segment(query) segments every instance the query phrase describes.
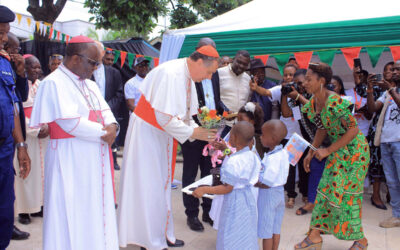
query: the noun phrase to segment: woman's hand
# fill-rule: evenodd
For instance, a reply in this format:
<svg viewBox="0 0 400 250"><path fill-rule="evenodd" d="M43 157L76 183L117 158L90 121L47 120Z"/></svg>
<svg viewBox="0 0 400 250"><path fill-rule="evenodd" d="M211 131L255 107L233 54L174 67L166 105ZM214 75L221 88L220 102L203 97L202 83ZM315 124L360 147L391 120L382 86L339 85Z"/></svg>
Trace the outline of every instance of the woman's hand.
<svg viewBox="0 0 400 250"><path fill-rule="evenodd" d="M315 158L319 160L320 161L321 161L330 155L332 153L326 148L322 148L318 149L315 153Z"/></svg>
<svg viewBox="0 0 400 250"><path fill-rule="evenodd" d="M309 173L310 171L310 163L315 154L315 151L314 151L310 149L307 155L304 159L303 162L303 166L306 173Z"/></svg>

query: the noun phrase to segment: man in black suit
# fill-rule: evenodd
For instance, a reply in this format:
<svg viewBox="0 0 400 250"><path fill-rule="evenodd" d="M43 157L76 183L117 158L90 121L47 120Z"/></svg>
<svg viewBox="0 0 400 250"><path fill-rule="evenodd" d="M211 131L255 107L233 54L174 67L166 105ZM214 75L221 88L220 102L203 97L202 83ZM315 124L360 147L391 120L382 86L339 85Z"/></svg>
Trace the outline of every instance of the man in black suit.
<svg viewBox="0 0 400 250"><path fill-rule="evenodd" d="M207 142L196 140L191 142L187 141L181 145L183 157L183 167L182 186L185 187L193 183L196 178L198 169L200 166L201 177L204 177L210 174L211 166L211 160L209 156L206 157L202 155L203 149ZM199 103L199 107L207 106L208 108L217 110L218 114L222 114L226 108L220 98L220 89L218 84L214 84L209 78L200 82L196 82L195 85ZM187 217L187 225L194 231L203 231L205 226L198 220L199 208L199 199L183 193L183 200ZM202 220L211 224L212 226L213 222L209 216L209 212L211 208L211 200L207 198L203 198L202 208L203 208ZM196 49L205 45L211 45L215 48L215 44L213 40L209 38L201 38ZM200 125L196 117L193 117L196 122Z"/></svg>
<svg viewBox="0 0 400 250"><path fill-rule="evenodd" d="M123 89L123 85L120 72L116 69L110 66L100 64L93 74L92 79L96 82L99 87L101 93L105 99L114 115L118 121L119 112L121 105L124 100ZM120 167L117 162L117 149L118 147L115 142L112 146L114 165L114 170L120 170ZM105 56L104 47L102 43L96 42L104 57Z"/></svg>

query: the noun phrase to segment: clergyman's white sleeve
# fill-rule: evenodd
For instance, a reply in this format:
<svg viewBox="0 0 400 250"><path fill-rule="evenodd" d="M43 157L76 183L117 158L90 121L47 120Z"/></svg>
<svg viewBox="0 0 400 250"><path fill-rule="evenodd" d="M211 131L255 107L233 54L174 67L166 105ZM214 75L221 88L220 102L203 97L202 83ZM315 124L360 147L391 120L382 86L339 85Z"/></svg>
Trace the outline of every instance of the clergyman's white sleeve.
<svg viewBox="0 0 400 250"><path fill-rule="evenodd" d="M56 123L66 132L80 139L95 142L102 142L102 139L100 137L107 133L105 132L107 131L102 130L103 126L99 123L93 122L81 117L82 118L66 119L60 120L56 120Z"/></svg>
<svg viewBox="0 0 400 250"><path fill-rule="evenodd" d="M193 133L195 127L189 126L177 117L175 117L155 111L156 118L157 122L166 132L172 136L181 143L183 143L191 137Z"/></svg>

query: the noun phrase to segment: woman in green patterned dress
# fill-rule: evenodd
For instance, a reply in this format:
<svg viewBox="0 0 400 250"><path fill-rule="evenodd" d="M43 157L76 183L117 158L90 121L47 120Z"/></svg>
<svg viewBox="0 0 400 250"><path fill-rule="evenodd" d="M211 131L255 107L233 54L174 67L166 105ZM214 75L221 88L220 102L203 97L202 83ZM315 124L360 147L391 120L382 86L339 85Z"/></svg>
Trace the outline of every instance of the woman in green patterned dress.
<svg viewBox="0 0 400 250"><path fill-rule="evenodd" d="M318 150L314 151L310 150L304 161L304 168L309 169L310 160L314 157L321 160L327 157L325 168L319 184L308 235L302 242L296 245L294 249L321 249L322 243L322 238L320 234L332 234L340 240L354 240L351 250L362 249L367 249L368 242L364 235L361 221L364 179L366 175L369 161L369 146L363 134L358 128L356 120L352 115L352 104L335 93L325 88L325 84L331 82L332 70L328 65L323 63L311 63L307 72L305 81L303 85L308 93L314 94L311 100L302 108L302 112L306 113L308 117L318 128L312 145ZM328 135L332 143L328 148L319 148L323 140Z"/></svg>

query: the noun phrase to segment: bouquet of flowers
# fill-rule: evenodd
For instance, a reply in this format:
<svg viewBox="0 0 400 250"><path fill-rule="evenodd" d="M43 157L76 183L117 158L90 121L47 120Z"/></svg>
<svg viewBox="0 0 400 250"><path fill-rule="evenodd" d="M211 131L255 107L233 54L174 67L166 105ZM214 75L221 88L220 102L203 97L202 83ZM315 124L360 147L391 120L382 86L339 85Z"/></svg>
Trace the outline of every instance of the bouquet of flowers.
<svg viewBox="0 0 400 250"><path fill-rule="evenodd" d="M229 114L225 111L224 111L222 116L217 115L217 111L215 110L209 110L206 106L202 106L199 110L197 117L202 127L209 129L220 129L224 127L225 125L225 119L228 115Z"/></svg>

